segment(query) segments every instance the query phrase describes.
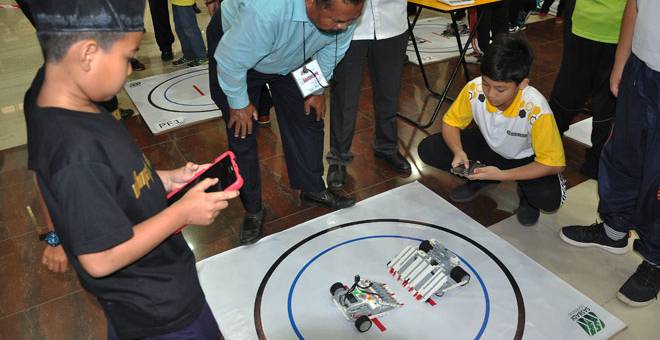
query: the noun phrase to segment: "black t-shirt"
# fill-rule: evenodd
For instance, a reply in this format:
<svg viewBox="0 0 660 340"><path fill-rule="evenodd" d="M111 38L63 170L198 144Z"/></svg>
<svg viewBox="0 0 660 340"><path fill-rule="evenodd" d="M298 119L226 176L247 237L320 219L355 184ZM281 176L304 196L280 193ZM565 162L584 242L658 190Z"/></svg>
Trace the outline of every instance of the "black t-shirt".
<svg viewBox="0 0 660 340"><path fill-rule="evenodd" d="M79 112L58 108L41 108L30 102L38 91L26 94L26 116L29 139L29 167L37 173L41 190L65 250L84 288L96 296L121 338L135 338L158 335L180 329L190 324L198 315L205 300L197 276L194 256L181 234L174 234L139 260L104 278L92 278L82 267L76 256L106 250L129 240L133 235L133 226L155 215L167 207L165 190L158 176L122 124L114 119L108 111L98 114ZM40 86L40 79L35 79L36 88Z"/></svg>

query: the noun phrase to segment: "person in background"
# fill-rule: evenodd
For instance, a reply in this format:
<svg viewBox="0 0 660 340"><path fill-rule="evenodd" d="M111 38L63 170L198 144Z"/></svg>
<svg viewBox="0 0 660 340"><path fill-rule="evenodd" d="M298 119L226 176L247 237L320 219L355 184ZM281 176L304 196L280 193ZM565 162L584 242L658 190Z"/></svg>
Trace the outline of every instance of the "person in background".
<svg viewBox="0 0 660 340"><path fill-rule="evenodd" d="M571 18L566 20L565 24L570 26L564 37L564 45L561 66L551 93L549 103L554 113L560 133L565 133L576 116L583 111L589 100L593 117L591 137L591 147L586 150L584 163L580 169L583 174L594 179L598 179L598 164L602 149L610 133L616 109L616 99L610 90L609 79L613 66L625 4L625 0L581 0L574 3ZM571 12L569 7L566 12Z"/></svg>
<svg viewBox="0 0 660 340"><path fill-rule="evenodd" d="M624 254L628 252L629 231L634 229L639 237L633 243L633 248L644 258L636 270L622 285L616 295L619 300L632 307L646 306L656 301L660 286L660 156L660 77L660 35L657 22L660 11L660 2L653 0L628 0L623 17L618 45L616 50L614 65L609 79L610 89L617 98L615 120L611 136L604 146L600 161L598 177L599 212L602 222L586 226L565 226L560 231L560 238L569 244L580 247L596 247L614 254Z"/></svg>
<svg viewBox="0 0 660 340"><path fill-rule="evenodd" d="M357 21L357 26L351 44L344 58L337 66L334 77L335 83L331 92L330 117L330 149L326 156L329 166L326 178L330 189L341 189L346 183L347 174L346 166L351 163L354 154L350 151L355 130L363 69L366 63L369 69L373 95L374 138L373 147L375 157L383 159L390 167L400 172L410 172L410 164L399 151L397 125L397 114L399 107L399 99L401 79L408 39L408 28L406 16L407 1L403 0L367 0L362 16Z"/></svg>
<svg viewBox="0 0 660 340"><path fill-rule="evenodd" d="M171 63L176 66L185 64L190 67L193 67L208 64L208 60L206 56L206 48L197 21L195 12L193 6L196 0L171 0L172 4L172 11L176 31L182 50L183 56Z"/></svg>
<svg viewBox="0 0 660 340"><path fill-rule="evenodd" d="M239 237L241 244L251 244L259 239L264 218L261 190L261 179L256 134L258 130L253 128L253 122L257 117L257 110L264 85L269 85L278 121L291 187L301 191L300 200L318 203L332 209L340 209L354 205L356 200L328 191L323 178L323 121L326 106L322 78L331 79L335 66L340 62L349 46L355 27L353 23L361 14L364 0L313 0L281 1L259 0L223 0L210 21L207 32L209 46L218 45L208 53L214 55L215 63L209 63L209 81L212 98L222 111L226 126L229 147L234 152L245 183L241 190L241 198L246 211ZM302 92L298 82L314 85L314 92Z"/></svg>

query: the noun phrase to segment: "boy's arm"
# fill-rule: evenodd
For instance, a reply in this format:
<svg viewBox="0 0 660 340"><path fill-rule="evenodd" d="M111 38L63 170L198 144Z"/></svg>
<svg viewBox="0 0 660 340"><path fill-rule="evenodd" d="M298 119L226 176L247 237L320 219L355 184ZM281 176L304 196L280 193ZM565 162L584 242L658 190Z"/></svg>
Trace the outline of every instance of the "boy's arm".
<svg viewBox="0 0 660 340"><path fill-rule="evenodd" d="M454 155L451 165L452 168L457 166L461 164L469 164L469 159L467 155L463 150L461 141L460 136L460 129L456 127L450 125L443 121L442 126L442 137L446 144L453 153Z"/></svg>
<svg viewBox="0 0 660 340"><path fill-rule="evenodd" d="M564 166L550 166L534 161L533 162L519 167L506 170L502 170L493 166L489 166L482 168L478 168L474 170L474 174L467 177L472 180L496 180L500 181L521 180L529 180L556 174L563 172Z"/></svg>
<svg viewBox="0 0 660 340"><path fill-rule="evenodd" d="M46 245L42 255L41 263L51 271L56 272L65 272L68 268L68 259L62 245L54 246ZM54 226L41 192L35 172L33 175L33 181L35 188L37 198L39 202L39 209L48 231L54 231ZM31 215L33 219L33 223L37 223L35 218ZM31 210L27 211L31 213Z"/></svg>
<svg viewBox="0 0 660 340"><path fill-rule="evenodd" d="M637 13L637 7L636 0L628 0L624 11L618 45L615 54L615 59L610 78L610 88L614 96L618 96L618 88L622 76L623 70L632 50L632 41Z"/></svg>
<svg viewBox="0 0 660 340"><path fill-rule="evenodd" d="M209 224L216 218L220 211L228 205L227 200L238 196L238 191L205 193L204 190L216 183L218 179L205 179L189 191L181 200L152 217L133 227L133 236L126 241L104 251L79 255L78 258L83 268L93 277L104 277L140 259L170 236L182 226L190 224L205 225Z"/></svg>
<svg viewBox="0 0 660 340"><path fill-rule="evenodd" d="M562 172L565 166L565 159L562 141L553 115L548 113L535 116L531 128L531 143L535 156L535 160L528 164L518 167L506 170L502 170L493 166L475 169L475 174L469 177L470 179L489 180L498 180L502 181L511 180L528 180L556 174Z"/></svg>
<svg viewBox="0 0 660 340"><path fill-rule="evenodd" d="M463 164L469 164L468 157L463 149L460 136L460 130L466 128L472 121L472 109L470 101L470 87L474 88L474 84L470 81L461 91L453 103L443 117L442 122L442 137L446 144L454 155L451 166L454 167Z"/></svg>

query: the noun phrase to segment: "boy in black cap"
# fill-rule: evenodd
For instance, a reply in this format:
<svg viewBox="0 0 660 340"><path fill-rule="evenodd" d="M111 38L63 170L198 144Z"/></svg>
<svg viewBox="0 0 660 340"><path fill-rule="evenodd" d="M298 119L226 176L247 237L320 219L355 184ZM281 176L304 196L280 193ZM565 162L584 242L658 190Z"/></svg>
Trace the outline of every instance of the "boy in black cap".
<svg viewBox="0 0 660 340"><path fill-rule="evenodd" d="M28 126L29 167L36 172L40 187L65 250L84 288L97 297L108 319L108 339L148 338L153 339L218 339L220 333L198 281L194 256L180 233L173 234L180 226L189 224L208 225L227 204L227 200L237 196L237 192L204 193L205 189L216 183L217 179L207 179L192 189L180 200L168 207L165 192L183 186L201 166L189 163L184 167L169 171L155 171L122 124L94 103L109 99L119 91L131 71L130 60L138 48L143 28L144 0L80 0L50 1L44 0L31 3L40 44L46 61L44 83L38 88L33 88L25 103Z"/></svg>

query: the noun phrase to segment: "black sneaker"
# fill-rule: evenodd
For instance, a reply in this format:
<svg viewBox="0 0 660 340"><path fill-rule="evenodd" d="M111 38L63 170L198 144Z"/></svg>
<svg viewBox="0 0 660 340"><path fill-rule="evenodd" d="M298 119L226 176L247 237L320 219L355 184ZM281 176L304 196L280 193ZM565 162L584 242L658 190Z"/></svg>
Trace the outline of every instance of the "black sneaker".
<svg viewBox="0 0 660 340"><path fill-rule="evenodd" d="M176 66L183 65L183 64L187 64L193 61L195 59L185 58L187 57L182 57L178 59L173 61L172 64Z"/></svg>
<svg viewBox="0 0 660 340"><path fill-rule="evenodd" d="M617 294L618 299L632 307L642 307L651 304L657 297L660 287L660 269L654 266L647 261L643 261L638 267L636 271L623 285L619 290Z"/></svg>
<svg viewBox="0 0 660 340"><path fill-rule="evenodd" d="M449 194L450 199L456 202L467 202L471 201L475 198L482 192L491 188L497 185L497 182L487 181L468 181L463 184L459 186L452 190Z"/></svg>
<svg viewBox="0 0 660 340"><path fill-rule="evenodd" d="M597 247L614 254L624 254L628 252L628 238L627 236L620 240L616 241L609 238L605 232L603 222L599 223L595 223L589 226L582 226L576 225L563 227L560 231L560 238L567 243L579 247Z"/></svg>
<svg viewBox="0 0 660 340"><path fill-rule="evenodd" d="M521 224L524 226L532 226L537 223L540 216L540 209L535 207L531 206L525 197L521 196L519 206L516 211L516 215L519 222Z"/></svg>

